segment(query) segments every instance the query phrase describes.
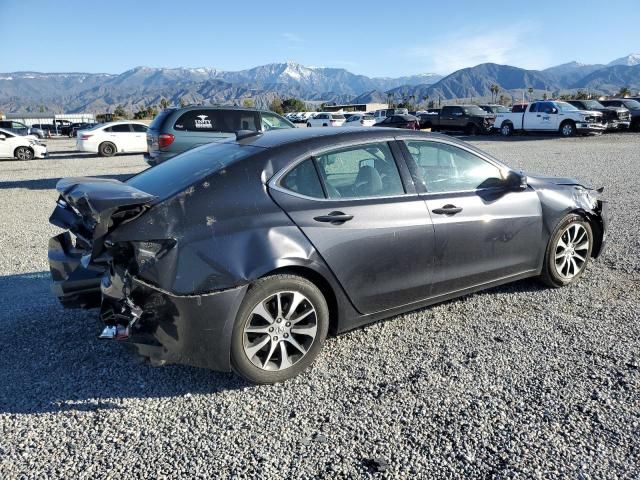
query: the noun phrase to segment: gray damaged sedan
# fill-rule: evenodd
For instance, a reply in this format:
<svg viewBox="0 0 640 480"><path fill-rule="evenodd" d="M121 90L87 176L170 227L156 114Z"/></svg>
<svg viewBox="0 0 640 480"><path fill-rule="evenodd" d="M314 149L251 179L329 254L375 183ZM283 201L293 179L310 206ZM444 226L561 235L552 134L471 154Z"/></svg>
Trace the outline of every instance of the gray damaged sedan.
<svg viewBox="0 0 640 480"><path fill-rule="evenodd" d="M95 178L65 178L56 185L60 195L50 222L66 230L49 241L49 257L54 291L66 307L99 307L103 338L120 339L157 364L175 362L234 372L255 383L272 383L290 378L306 369L319 354L328 333L335 334L430 304L527 277L538 277L552 288L577 282L590 260L602 254L608 225L600 190L589 189L573 179L523 175L472 146L446 136L393 129L318 129L238 133L236 141L198 147L122 182Z"/></svg>

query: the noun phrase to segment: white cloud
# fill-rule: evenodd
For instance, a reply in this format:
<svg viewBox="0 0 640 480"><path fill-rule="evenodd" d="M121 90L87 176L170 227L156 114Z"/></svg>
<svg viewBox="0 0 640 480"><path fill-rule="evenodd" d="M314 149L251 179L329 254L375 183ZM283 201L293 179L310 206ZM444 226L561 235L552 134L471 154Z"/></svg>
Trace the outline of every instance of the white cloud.
<svg viewBox="0 0 640 480"><path fill-rule="evenodd" d="M421 67L423 71L431 71L441 74L447 74L462 68L470 67L483 63L507 64L523 68L537 69L546 67L549 55L537 45L532 45L525 41L526 29L517 27L508 28L491 31L474 33L470 35L452 35L432 42L427 45L410 48L407 52L408 57L425 63Z"/></svg>
<svg viewBox="0 0 640 480"><path fill-rule="evenodd" d="M281 34L281 35L284 39L290 42L297 43L303 42L303 38L297 34L289 32L285 32Z"/></svg>

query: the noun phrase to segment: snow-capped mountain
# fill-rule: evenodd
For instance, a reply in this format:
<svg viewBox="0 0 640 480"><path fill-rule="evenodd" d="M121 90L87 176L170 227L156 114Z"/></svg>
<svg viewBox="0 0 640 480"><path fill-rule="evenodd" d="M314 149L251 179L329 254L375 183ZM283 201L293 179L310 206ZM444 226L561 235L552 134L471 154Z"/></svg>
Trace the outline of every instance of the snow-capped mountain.
<svg viewBox="0 0 640 480"><path fill-rule="evenodd" d="M614 66L618 65L633 66L640 64L640 53L633 53L626 56L614 60L607 65L610 66Z"/></svg>

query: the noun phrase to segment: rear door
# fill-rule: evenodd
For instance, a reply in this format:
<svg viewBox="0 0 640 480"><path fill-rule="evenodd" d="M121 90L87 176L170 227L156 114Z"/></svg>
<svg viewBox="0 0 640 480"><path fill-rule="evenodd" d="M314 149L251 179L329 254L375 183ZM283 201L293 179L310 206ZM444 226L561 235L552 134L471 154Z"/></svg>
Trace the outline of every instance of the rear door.
<svg viewBox="0 0 640 480"><path fill-rule="evenodd" d="M434 245L434 231L425 203L414 191L405 163L397 164L392 151L400 155L395 144L378 141L328 150L314 157L306 158L291 169L275 177L270 184L272 197L289 215L311 242L333 272L358 310L363 313L373 313L427 298L430 289L432 256Z"/></svg>
<svg viewBox="0 0 640 480"><path fill-rule="evenodd" d="M146 138L148 127L144 125L138 124L130 124L133 131L133 138L132 151L139 152L143 152L147 150L147 142Z"/></svg>
<svg viewBox="0 0 640 480"><path fill-rule="evenodd" d="M538 195L531 189L514 191L506 189L500 179L504 176L500 167L475 152L456 145L441 141L406 139L403 144L410 168L415 176L418 188L430 212L435 231L435 247L431 296L443 295L497 280L536 270L541 261L542 213Z"/></svg>
<svg viewBox="0 0 640 480"><path fill-rule="evenodd" d="M12 139L13 137L9 132L0 131L0 134L5 136L5 138L0 140L0 158L9 158L13 157L13 149L14 143Z"/></svg>
<svg viewBox="0 0 640 480"><path fill-rule="evenodd" d="M107 136L116 146L119 152L131 152L135 145L133 132L130 124L116 124L104 130Z"/></svg>

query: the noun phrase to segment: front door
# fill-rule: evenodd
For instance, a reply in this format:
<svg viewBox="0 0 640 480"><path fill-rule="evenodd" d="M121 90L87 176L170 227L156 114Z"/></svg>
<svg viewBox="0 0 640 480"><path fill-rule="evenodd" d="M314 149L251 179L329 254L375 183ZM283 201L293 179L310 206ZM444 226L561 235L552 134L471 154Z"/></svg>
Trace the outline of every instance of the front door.
<svg viewBox="0 0 640 480"><path fill-rule="evenodd" d="M422 195L430 212L434 227L436 238L431 296L443 295L497 280L536 270L541 260L542 215L540 203L536 193L531 189L521 190L507 189L503 180L506 174L506 169L461 146L439 141L405 140L406 150L418 181L425 191Z"/></svg>
<svg viewBox="0 0 640 480"><path fill-rule="evenodd" d="M14 146L14 142L12 141L13 135L4 132L0 132L0 134L5 136L5 138L0 140L0 158L8 158L13 157L13 152L12 147Z"/></svg>
<svg viewBox="0 0 640 480"><path fill-rule="evenodd" d="M386 142L376 142L336 149L303 161L287 173L270 184L272 197L289 215L310 241L332 271L357 309L362 313L373 313L428 298L431 281L432 254L434 246L434 232L425 203L412 189L412 185L403 184L390 144ZM399 166L406 171L406 165Z"/></svg>

